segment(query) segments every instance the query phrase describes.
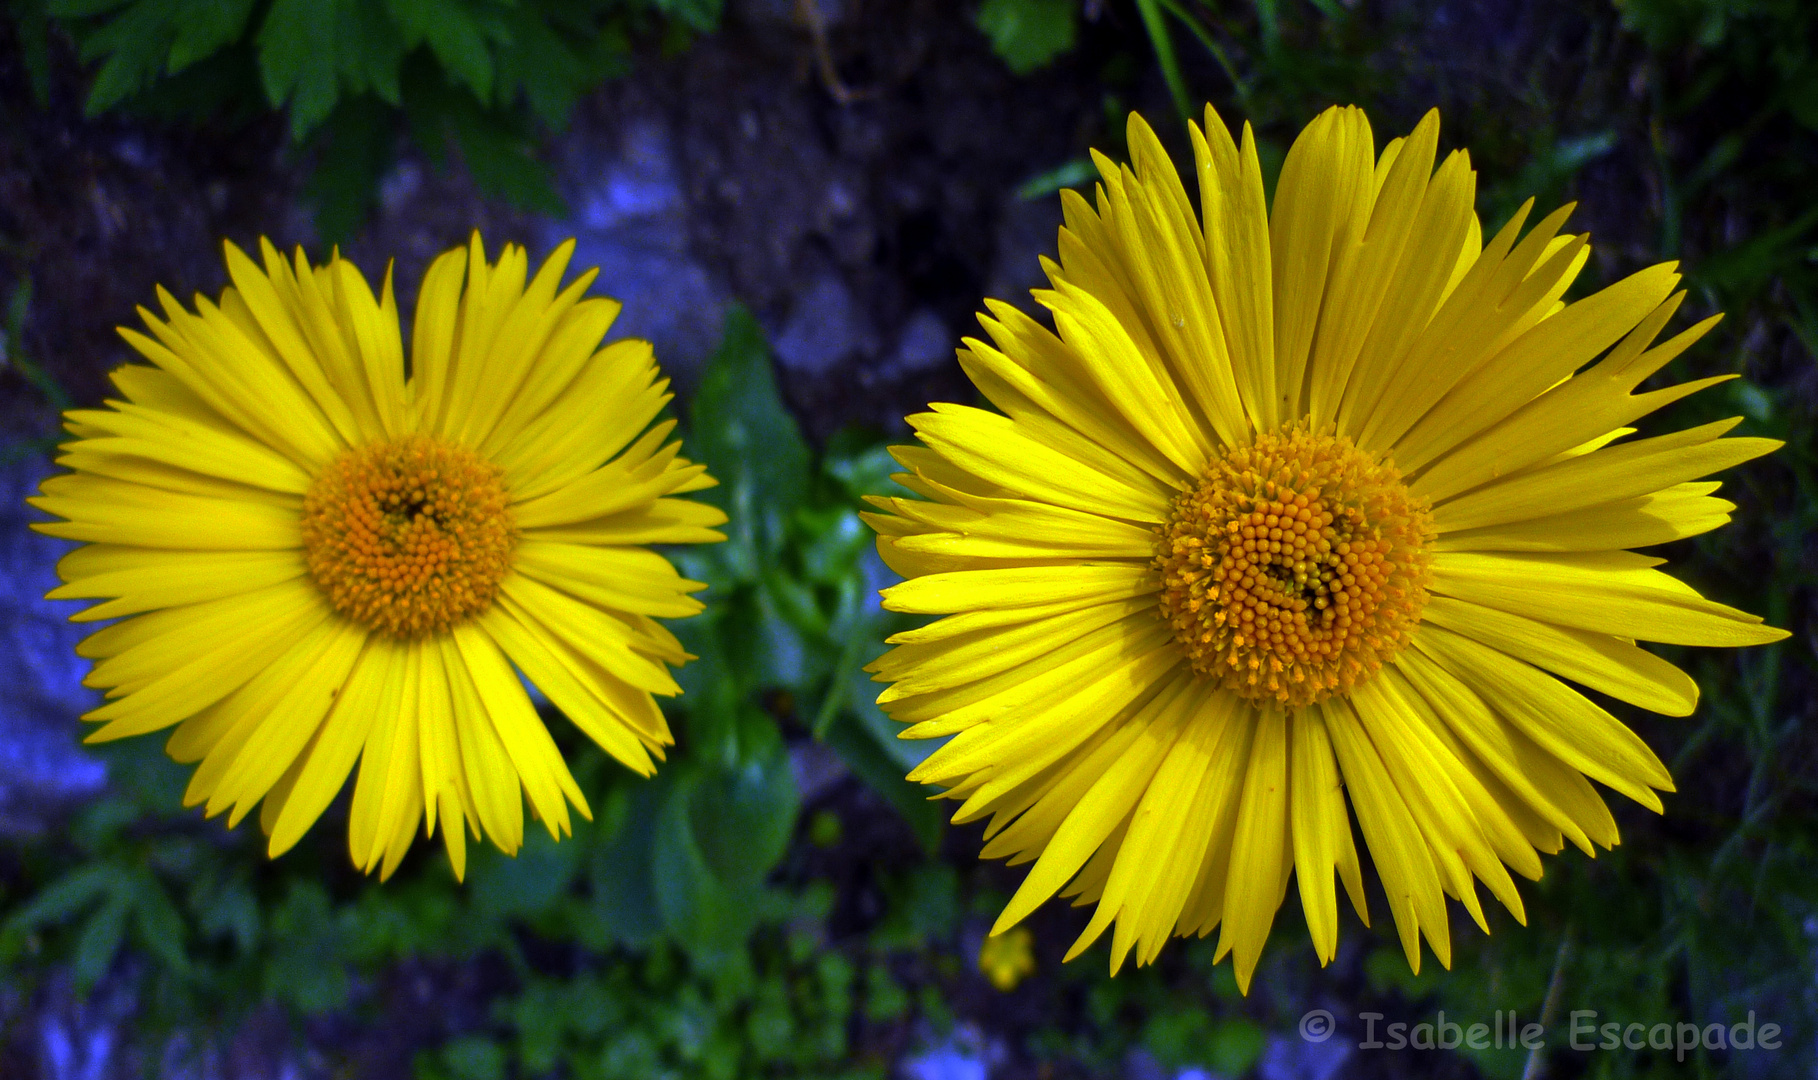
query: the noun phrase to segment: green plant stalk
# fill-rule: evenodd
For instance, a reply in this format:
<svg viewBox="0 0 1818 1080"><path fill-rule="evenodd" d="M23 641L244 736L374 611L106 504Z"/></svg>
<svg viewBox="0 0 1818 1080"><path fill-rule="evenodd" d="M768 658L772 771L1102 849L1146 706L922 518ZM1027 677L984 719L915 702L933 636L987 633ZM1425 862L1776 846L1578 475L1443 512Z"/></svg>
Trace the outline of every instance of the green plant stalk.
<svg viewBox="0 0 1818 1080"><path fill-rule="evenodd" d="M67 391L52 377L26 355L23 348L23 334L25 317L31 301L33 287L30 278L25 278L15 289L9 302L5 327L6 359L45 399L59 413L71 407L73 402Z"/></svg>
<svg viewBox="0 0 1818 1080"><path fill-rule="evenodd" d="M1203 25L1177 0L1157 0L1162 8L1186 26L1213 57L1230 81L1241 110L1246 117L1252 115L1251 91L1248 81L1241 76L1226 51Z"/></svg>
<svg viewBox="0 0 1818 1080"><path fill-rule="evenodd" d="M1191 100L1167 26L1162 5L1165 0L1137 0L1137 7L1156 53L1162 72L1183 124L1192 117Z"/></svg>

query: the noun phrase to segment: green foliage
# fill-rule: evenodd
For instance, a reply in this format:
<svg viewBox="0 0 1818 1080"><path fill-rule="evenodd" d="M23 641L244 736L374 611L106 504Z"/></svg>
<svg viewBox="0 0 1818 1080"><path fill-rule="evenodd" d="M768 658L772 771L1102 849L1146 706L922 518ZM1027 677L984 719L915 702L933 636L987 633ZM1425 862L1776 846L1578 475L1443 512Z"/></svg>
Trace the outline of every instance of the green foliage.
<svg viewBox="0 0 1818 1080"><path fill-rule="evenodd" d="M1046 66L1075 47L1078 33L1078 6L1075 0L986 0L976 16L976 25L990 39L994 52L1016 74L1025 75Z"/></svg>
<svg viewBox="0 0 1818 1080"><path fill-rule="evenodd" d="M821 950L810 936L769 933L715 967L704 967L661 947L637 963L621 963L566 979L534 978L516 998L497 1007L498 1018L512 1031L509 1056L529 1075L543 1075L556 1067L579 1080L644 1080L651 1077L823 1076L855 1078L878 1074L841 1067L848 1054L847 1022L854 1006L856 967L841 954ZM472 1039L444 1046L433 1068L419 1068L419 1076L466 1077L452 1058L478 1056ZM489 1052L506 1058L494 1043Z"/></svg>
<svg viewBox="0 0 1818 1080"><path fill-rule="evenodd" d="M557 212L561 205L533 151L538 131L562 129L577 101L604 80L627 69L633 33L669 25L704 34L717 27L718 0L268 0L12 0L35 87L44 82L43 37L47 15L76 39L82 61L98 64L85 106L90 116L125 107L165 116L247 118L249 101L287 112L291 138L322 162L309 188L325 240L344 240L359 224L391 159L401 117L422 149L439 164L452 144L482 189L538 211Z"/></svg>
<svg viewBox="0 0 1818 1080"><path fill-rule="evenodd" d="M896 466L882 447L850 435L834 440L817 464L778 395L762 331L748 313L736 308L728 317L725 336L695 396L686 445L721 483L700 496L728 512L727 542L673 552L683 574L709 584L710 610L675 627L679 638L700 659L679 672L697 753L727 762L775 743L775 713L801 724L838 751L854 771L900 811L931 850L938 838L942 813L902 776L934 748L927 743L905 743L875 704L877 688L863 671L901 621L878 608L872 534L856 513L863 495L889 491Z"/></svg>

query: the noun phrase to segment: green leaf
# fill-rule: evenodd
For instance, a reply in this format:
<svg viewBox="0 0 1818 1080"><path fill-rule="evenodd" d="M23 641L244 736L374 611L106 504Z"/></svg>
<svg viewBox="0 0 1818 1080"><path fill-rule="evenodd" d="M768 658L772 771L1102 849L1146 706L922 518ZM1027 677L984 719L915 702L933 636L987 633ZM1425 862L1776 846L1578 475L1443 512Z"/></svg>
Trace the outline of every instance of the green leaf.
<svg viewBox="0 0 1818 1080"><path fill-rule="evenodd" d="M628 778L615 785L602 812L602 819L615 818L620 824L610 840L595 847L589 871L592 919L582 927L588 944L602 952L615 945L642 949L664 932L663 916L654 887L654 847L657 818L672 782L666 771L654 780Z"/></svg>
<svg viewBox="0 0 1818 1080"><path fill-rule="evenodd" d="M678 945L704 958L722 956L741 945L759 921L777 911L780 901L764 882L788 845L799 803L785 753L778 742L767 757L733 769L679 769L657 819L653 861L655 891L666 928Z"/></svg>
<svg viewBox="0 0 1818 1080"><path fill-rule="evenodd" d="M755 921L755 913L713 874L702 853L692 823L692 795L699 774L678 778L658 816L652 865L655 892L666 930L677 943L691 952L708 955L722 954L742 943Z"/></svg>
<svg viewBox="0 0 1818 1080"><path fill-rule="evenodd" d="M558 843L539 827L527 830L524 842L515 858L506 856L489 846L474 850L469 876L469 889L473 904L480 912L494 916L530 916L545 911L570 889L578 870L581 843L573 838Z"/></svg>
<svg viewBox="0 0 1818 1080"><path fill-rule="evenodd" d="M488 44L487 29L469 6L460 0L386 0L386 8L403 33L406 46L411 47L425 41L452 81L465 84L483 102L491 99L494 75L494 63Z"/></svg>
<svg viewBox="0 0 1818 1080"><path fill-rule="evenodd" d="M1024 201L1034 201L1056 193L1060 190L1090 185L1098 175L1096 169L1090 161L1084 158L1078 158L1036 175L1025 182L1016 191L1017 198Z"/></svg>
<svg viewBox="0 0 1818 1080"><path fill-rule="evenodd" d="M1217 1075L1234 1076L1245 1075L1261 1056L1267 1039L1262 1029L1250 1020L1230 1019L1219 1022L1212 1032L1209 1043L1209 1059L1205 1062Z"/></svg>
<svg viewBox="0 0 1818 1080"><path fill-rule="evenodd" d="M292 138L298 141L331 113L339 97L336 33L340 15L338 2L325 4L320 0L274 0L257 36L260 73L267 100L275 108L289 104Z"/></svg>
<svg viewBox="0 0 1818 1080"><path fill-rule="evenodd" d="M165 889L150 872L141 872L134 882L131 894L136 939L145 950L160 961L173 973L186 974L191 966L185 947L187 928Z"/></svg>
<svg viewBox="0 0 1818 1080"><path fill-rule="evenodd" d="M807 581L826 586L837 586L858 574L858 564L866 553L874 549L875 535L858 516L857 508L851 505L840 505L830 508L798 511L797 519L808 541L799 547L803 575Z"/></svg>
<svg viewBox="0 0 1818 1080"><path fill-rule="evenodd" d="M727 315L722 341L706 368L692 404L687 445L690 456L705 464L720 484L699 496L728 512L727 541L716 554L729 560L740 579L757 580L761 567L771 564L787 542L791 517L807 496L811 478L809 450L778 392L763 331L748 311L736 305Z"/></svg>
<svg viewBox="0 0 1818 1080"><path fill-rule="evenodd" d="M502 196L521 208L558 216L566 211L565 205L551 183L547 168L532 155L526 139L501 115L483 110L464 91L451 94L451 107L448 111L449 126L469 171L480 188L487 193Z"/></svg>
<svg viewBox="0 0 1818 1080"><path fill-rule="evenodd" d="M91 87L84 111L89 116L96 116L138 91L152 81L163 70L168 48L176 33L174 0L139 0L82 42L80 54L84 61L107 56Z"/></svg>
<svg viewBox="0 0 1818 1080"><path fill-rule="evenodd" d="M190 894L189 907L196 914L198 929L206 939L231 941L239 954L248 956L257 946L261 937L262 919L258 901L245 879L236 877L217 888Z"/></svg>
<svg viewBox="0 0 1818 1080"><path fill-rule="evenodd" d="M942 803L928 800L932 791L905 779L907 768L893 753L895 747L880 746L880 739L852 714L848 712L830 726L825 739L857 777L885 799L904 819L916 836L924 851L932 854L938 850L947 812ZM875 685L861 677L862 685L871 689L870 697L875 698ZM868 702L861 687L853 699Z"/></svg>
<svg viewBox="0 0 1818 1080"><path fill-rule="evenodd" d="M552 29L547 17L520 6L501 13L510 40L496 45L496 103L509 106L519 90L544 126L558 130L565 127L575 103L609 72L596 69Z"/></svg>
<svg viewBox="0 0 1818 1080"><path fill-rule="evenodd" d="M799 797L789 766L787 754L779 744L767 757L730 770L719 770L704 776L692 791L689 804L690 824L706 866L734 893L749 893L761 889L764 881L788 847L799 808Z"/></svg>
<svg viewBox="0 0 1818 1080"><path fill-rule="evenodd" d="M271 913L270 923L272 948L265 965L263 985L264 996L290 1004L305 1015L319 1015L345 1006L351 987L343 956L344 941L333 905L324 887L318 881L293 878L283 899Z"/></svg>
<svg viewBox="0 0 1818 1080"><path fill-rule="evenodd" d="M11 7L21 55L32 91L33 100L41 109L50 105L50 66L47 11L32 0L13 0Z"/></svg>
<svg viewBox="0 0 1818 1080"><path fill-rule="evenodd" d="M958 876L953 867L936 860L911 866L899 873L884 872L879 882L888 899L887 914L871 932L872 945L884 949L924 949L932 942L950 941L958 930L962 915Z"/></svg>
<svg viewBox="0 0 1818 1080"><path fill-rule="evenodd" d="M374 95L364 94L343 99L317 134L316 168L305 183L305 199L315 207L315 224L321 242L332 245L346 243L356 233L371 207L380 179L392 161L396 133L396 114Z"/></svg>
<svg viewBox="0 0 1818 1080"><path fill-rule="evenodd" d="M12 914L3 925L6 936L23 936L43 927L67 922L79 911L104 894L120 891L123 881L121 869L116 863L109 862L83 867L72 871L45 888L25 906Z"/></svg>
<svg viewBox="0 0 1818 1080"><path fill-rule="evenodd" d="M44 7L49 15L61 19L77 19L94 17L143 0L48 0Z"/></svg>
<svg viewBox="0 0 1818 1080"><path fill-rule="evenodd" d="M86 990L94 985L105 974L119 950L125 930L128 901L125 892L115 892L90 916L79 936L72 964L72 970L77 986Z"/></svg>
<svg viewBox="0 0 1818 1080"><path fill-rule="evenodd" d="M1188 90L1168 26L1161 0L1136 0L1138 11L1156 53L1157 60L1179 115L1185 120L1192 117L1192 97Z"/></svg>
<svg viewBox="0 0 1818 1080"><path fill-rule="evenodd" d="M444 1045L434 1054L435 1066L418 1069L418 1075L448 1080L503 1080L508 1075L507 1058L504 1048L492 1039L477 1034L457 1038Z"/></svg>
<svg viewBox="0 0 1818 1080"><path fill-rule="evenodd" d="M1077 39L1077 6L1074 0L987 0L976 16L976 25L990 39L994 52L1017 75L1026 75L1045 66L1074 47Z"/></svg>
<svg viewBox="0 0 1818 1080"><path fill-rule="evenodd" d="M710 33L718 27L723 8L723 0L655 0L654 5L658 11L678 21L697 33Z"/></svg>
<svg viewBox="0 0 1818 1080"><path fill-rule="evenodd" d="M175 39L170 48L166 69L168 73L174 74L240 39L253 9L254 0L184 0L177 18Z"/></svg>

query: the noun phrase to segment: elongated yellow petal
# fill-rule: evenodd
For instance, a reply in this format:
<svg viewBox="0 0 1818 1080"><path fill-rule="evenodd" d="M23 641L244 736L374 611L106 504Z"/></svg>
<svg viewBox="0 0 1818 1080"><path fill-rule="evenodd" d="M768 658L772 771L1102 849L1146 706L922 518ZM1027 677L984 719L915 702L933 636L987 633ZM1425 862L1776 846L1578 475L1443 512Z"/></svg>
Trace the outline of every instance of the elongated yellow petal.
<svg viewBox="0 0 1818 1080"><path fill-rule="evenodd" d="M1720 439L1735 421L1721 421L1701 427L1603 449L1551 465L1479 489L1439 506L1434 513L1435 527L1442 532L1501 525L1533 517L1554 515L1661 491L1771 452L1783 445L1777 440L1746 438Z"/></svg>
<svg viewBox="0 0 1818 1080"><path fill-rule="evenodd" d="M1275 400L1272 252L1260 164L1250 124L1244 126L1241 151L1233 141L1224 124L1208 104L1203 132L1189 123L1198 175L1209 285L1218 309L1218 330L1222 330L1224 363L1220 364L1216 336L1208 362L1218 376L1228 366L1241 407L1234 414L1260 427L1263 422L1260 403Z"/></svg>
<svg viewBox="0 0 1818 1080"><path fill-rule="evenodd" d="M1231 948L1239 987L1246 992L1281 899L1278 883L1285 883L1289 866L1283 860L1290 855L1288 821L1289 778L1288 719L1278 710L1265 710L1259 715L1245 775L1226 889L1226 914L1221 928L1220 951Z"/></svg>
<svg viewBox="0 0 1818 1080"><path fill-rule="evenodd" d="M1349 838L1349 815L1345 808L1342 783L1322 716L1316 708L1304 707L1293 712L1289 736L1290 756L1288 812L1295 873L1309 932L1323 968L1337 955L1338 915L1333 876L1341 855L1340 832Z"/></svg>
<svg viewBox="0 0 1818 1080"><path fill-rule="evenodd" d="M1668 662L1618 637L1539 622L1525 617L1444 596L1434 596L1423 613L1424 619L1509 655L1625 701L1666 715L1685 716L1695 711L1699 688L1688 676Z"/></svg>
<svg viewBox="0 0 1818 1080"><path fill-rule="evenodd" d="M1383 885L1410 967L1418 974L1420 964L1419 937L1423 933L1442 966L1450 966L1450 940L1440 880L1424 838L1374 745L1348 704L1334 698L1321 707L1358 819Z"/></svg>
<svg viewBox="0 0 1818 1080"><path fill-rule="evenodd" d="M1545 622L1635 639L1680 644L1713 645L1765 644L1785 638L1787 632L1762 625L1757 617L1702 598L1675 579L1649 568L1653 561L1622 553L1576 553L1558 554L1451 552L1434 557L1434 592Z"/></svg>
<svg viewBox="0 0 1818 1080"><path fill-rule="evenodd" d="M1736 504L1708 496L1722 485L1716 482L1679 483L1658 492L1581 509L1480 528L1449 531L1435 540L1435 551L1542 552L1595 552L1656 545L1710 531L1727 523Z"/></svg>

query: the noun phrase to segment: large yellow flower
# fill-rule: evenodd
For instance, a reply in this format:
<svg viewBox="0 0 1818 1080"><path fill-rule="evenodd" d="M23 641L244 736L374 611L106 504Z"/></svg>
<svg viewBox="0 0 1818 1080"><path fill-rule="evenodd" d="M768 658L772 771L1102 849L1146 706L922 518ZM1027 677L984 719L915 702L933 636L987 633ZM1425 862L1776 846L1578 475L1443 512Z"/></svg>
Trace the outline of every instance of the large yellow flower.
<svg viewBox="0 0 1818 1080"><path fill-rule="evenodd" d="M968 339L959 360L997 412L945 404L909 419L924 445L895 451L918 498L874 498L880 553L908 581L885 591L887 608L946 617L900 636L871 670L893 684L879 699L912 738L951 736L910 778L946 786L961 822L992 814L984 855L1035 863L993 930L1003 932L1056 892L1098 905L1071 958L1115 923L1110 966L1153 960L1168 937L1212 931L1246 989L1292 875L1322 964L1337 951L1336 875L1367 920L1352 815L1374 861L1410 963L1418 971L1420 936L1449 965L1448 894L1485 926L1474 877L1521 920L1523 904L1507 870L1537 879L1541 852L1616 844L1616 825L1589 779L1659 811L1669 773L1639 737L1561 678L1669 716L1693 712L1697 686L1635 639L1693 645L1757 645L1785 636L1748 614L1706 600L1631 549L1715 529L1734 507L1696 479L1775 449L1770 440L1720 438L1736 421L1626 442L1634 419L1721 379L1631 393L1717 321L1652 344L1681 301L1672 264L1651 267L1571 305L1560 300L1588 258L1587 237L1561 234L1562 209L1523 234L1527 205L1485 245L1473 210L1474 174L1463 151L1435 166L1437 113L1377 155L1362 111L1335 107L1310 124L1288 154L1269 213L1250 129L1239 149L1212 110L1191 134L1200 191L1198 214L1151 129L1130 118L1131 169L1101 158L1097 209L1069 190L1051 289L1037 292L1058 333L1001 302L980 318L993 343Z"/></svg>
<svg viewBox="0 0 1818 1080"><path fill-rule="evenodd" d="M225 252L232 283L215 305L199 295L193 315L160 289L164 318L139 310L152 336L121 330L151 365L125 365L111 376L123 400L69 413L61 463L74 472L45 480L35 505L67 520L35 527L86 544L62 559L56 598L110 598L74 619L129 617L86 638L78 652L97 661L88 680L111 699L85 718L106 723L88 741L106 741L177 726L166 747L176 761L198 763L184 800L237 823L257 804L273 858L294 845L360 765L348 834L354 863L390 875L423 821L432 834L438 821L456 874L464 874L466 825L510 854L523 840L523 797L554 837L570 829L567 802L589 817L587 804L519 680L523 674L610 755L646 776L672 737L651 695L678 692L666 666L690 658L652 616L687 616L701 607L667 560L640 545L719 540L720 510L673 496L715 483L666 441L674 421L650 426L670 396L645 341L599 344L620 305L586 295L594 270L560 288L573 243L561 246L528 282L525 250L510 245L489 265L478 237L432 264L418 299L408 375L389 274L377 300L356 267L337 257L321 268L263 245L263 269L230 243Z"/></svg>

